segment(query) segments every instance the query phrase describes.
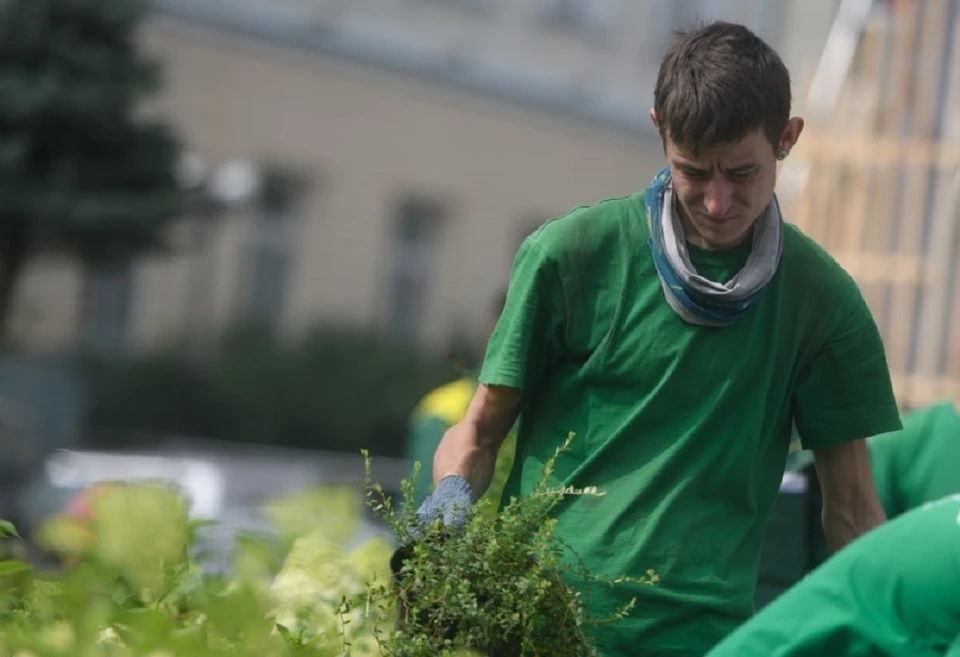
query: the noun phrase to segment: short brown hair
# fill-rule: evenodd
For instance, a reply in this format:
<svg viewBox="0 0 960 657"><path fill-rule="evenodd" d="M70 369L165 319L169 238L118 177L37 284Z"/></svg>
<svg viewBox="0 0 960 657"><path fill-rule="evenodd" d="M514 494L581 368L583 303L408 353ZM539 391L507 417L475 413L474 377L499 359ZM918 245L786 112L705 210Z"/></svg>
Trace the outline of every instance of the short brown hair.
<svg viewBox="0 0 960 657"><path fill-rule="evenodd" d="M744 25L716 21L676 33L660 67L654 95L654 108L661 135L695 154L705 147L738 141L755 129L761 128L775 149L789 119L791 104L791 83L788 70L777 53Z"/></svg>

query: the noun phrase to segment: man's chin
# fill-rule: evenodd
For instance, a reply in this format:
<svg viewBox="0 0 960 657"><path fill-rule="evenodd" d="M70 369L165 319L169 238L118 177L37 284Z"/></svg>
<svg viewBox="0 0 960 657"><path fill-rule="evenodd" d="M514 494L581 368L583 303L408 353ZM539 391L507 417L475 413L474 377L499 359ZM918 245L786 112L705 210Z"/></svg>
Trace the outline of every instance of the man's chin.
<svg viewBox="0 0 960 657"><path fill-rule="evenodd" d="M749 233L749 229L736 231L726 230L712 230L706 229L699 231L703 247L712 250L720 250L733 248L741 244L747 237Z"/></svg>

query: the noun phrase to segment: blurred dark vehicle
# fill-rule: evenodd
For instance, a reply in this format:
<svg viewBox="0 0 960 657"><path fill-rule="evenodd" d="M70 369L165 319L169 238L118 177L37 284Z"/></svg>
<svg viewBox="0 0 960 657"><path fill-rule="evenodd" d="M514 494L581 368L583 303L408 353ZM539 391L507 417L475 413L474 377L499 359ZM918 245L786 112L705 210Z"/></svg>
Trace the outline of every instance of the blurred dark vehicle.
<svg viewBox="0 0 960 657"><path fill-rule="evenodd" d="M0 517L20 525L25 519L19 515L16 503L18 492L30 475L54 449L78 445L85 408L81 382L72 370L61 362L52 359L6 354L0 361Z"/></svg>

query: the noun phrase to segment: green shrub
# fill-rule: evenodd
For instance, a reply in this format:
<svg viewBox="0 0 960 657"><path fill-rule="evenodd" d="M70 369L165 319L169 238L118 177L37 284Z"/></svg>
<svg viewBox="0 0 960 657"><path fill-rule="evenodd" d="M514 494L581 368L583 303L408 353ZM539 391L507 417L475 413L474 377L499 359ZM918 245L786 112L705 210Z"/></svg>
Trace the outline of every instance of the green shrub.
<svg viewBox="0 0 960 657"><path fill-rule="evenodd" d="M276 343L265 333L240 329L230 332L205 363L193 365L172 349L117 360L87 359L85 368L90 400L88 430L99 446L125 446L134 441L156 440L156 435L173 433L234 442L351 451L364 444L375 454L401 457L405 452L408 415L428 390L458 375L444 358L388 344L368 333L346 328L319 328L290 343Z"/></svg>
<svg viewBox="0 0 960 657"><path fill-rule="evenodd" d="M86 428L101 446L126 446L143 441L150 435L176 433L190 435L209 436L215 429L209 409L213 407L209 372L195 370L175 351L165 349L121 359L82 358L78 370L82 373L88 402Z"/></svg>

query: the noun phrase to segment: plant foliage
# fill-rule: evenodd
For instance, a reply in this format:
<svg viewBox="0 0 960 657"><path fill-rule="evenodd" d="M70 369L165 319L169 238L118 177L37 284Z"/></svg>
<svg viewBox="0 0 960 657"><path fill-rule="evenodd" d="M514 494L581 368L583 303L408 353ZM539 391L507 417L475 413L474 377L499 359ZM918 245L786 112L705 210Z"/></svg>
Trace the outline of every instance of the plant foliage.
<svg viewBox="0 0 960 657"><path fill-rule="evenodd" d="M394 543L380 536L348 548L364 499L335 486L271 501L266 512L278 526L274 537L239 536L226 575L204 571L190 558L205 522L190 518L185 498L167 485L150 483L104 487L90 502L91 514L81 521L61 517L46 528L45 544L66 558L69 566L46 573L14 559L0 561L0 655L7 657L231 657L504 656L549 655L557 657L592 655L588 629L595 622L616 622L632 604L607 619L591 619L571 580L577 577L615 586L620 580L593 579L557 539L551 513L568 495L601 495L600 491L549 488L554 459L547 464L542 482L527 498L512 501L498 514L474 514L463 531L447 535L438 523L411 544L415 515L411 500L413 480L403 482L403 499L398 508L368 476L365 503L388 524L403 549L394 553ZM0 522L0 535L16 541L16 529ZM335 503L329 510L316 502L328 494ZM654 585L657 576L650 572L638 581ZM396 555L407 557L398 566Z"/></svg>

